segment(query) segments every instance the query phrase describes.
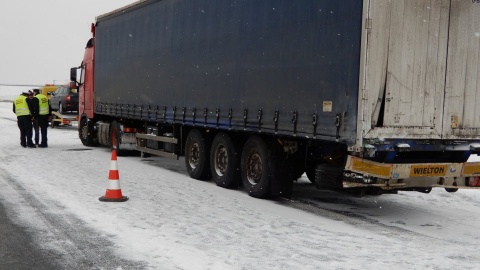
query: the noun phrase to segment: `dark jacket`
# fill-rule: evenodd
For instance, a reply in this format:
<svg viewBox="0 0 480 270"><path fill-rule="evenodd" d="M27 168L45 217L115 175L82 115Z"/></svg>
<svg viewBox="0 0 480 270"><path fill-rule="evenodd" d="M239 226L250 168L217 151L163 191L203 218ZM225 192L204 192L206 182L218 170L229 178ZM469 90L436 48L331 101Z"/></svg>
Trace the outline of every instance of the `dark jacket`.
<svg viewBox="0 0 480 270"><path fill-rule="evenodd" d="M27 103L30 110L32 116L37 119L39 115L39 101L37 97L32 97L34 98L27 98Z"/></svg>

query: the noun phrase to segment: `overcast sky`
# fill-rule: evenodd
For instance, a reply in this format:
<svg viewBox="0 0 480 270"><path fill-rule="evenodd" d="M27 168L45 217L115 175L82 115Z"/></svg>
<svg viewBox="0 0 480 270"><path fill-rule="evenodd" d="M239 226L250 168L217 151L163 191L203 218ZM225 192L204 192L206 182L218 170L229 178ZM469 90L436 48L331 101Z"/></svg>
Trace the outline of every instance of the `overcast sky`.
<svg viewBox="0 0 480 270"><path fill-rule="evenodd" d="M136 2L135 0L84 0L80 1L68 0L1 0L0 8L0 84L41 85L48 83L55 83L60 84L68 81L70 67L77 66L81 63L83 57L85 44L91 36L90 29L91 23L95 21L95 17L126 5Z"/></svg>

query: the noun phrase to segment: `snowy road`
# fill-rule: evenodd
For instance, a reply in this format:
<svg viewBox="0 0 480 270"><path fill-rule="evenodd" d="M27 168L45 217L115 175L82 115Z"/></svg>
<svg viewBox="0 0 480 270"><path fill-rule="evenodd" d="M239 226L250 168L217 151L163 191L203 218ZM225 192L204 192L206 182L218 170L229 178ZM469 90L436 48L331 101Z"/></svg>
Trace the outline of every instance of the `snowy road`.
<svg viewBox="0 0 480 270"><path fill-rule="evenodd" d="M186 174L182 160L169 160L162 158L118 157L118 163L122 192L131 199L123 203L105 203L97 200L105 193L111 154L107 148L88 148L81 145L74 126L49 130L49 149L24 149L19 146L19 133L10 103L0 103L0 125L2 132L0 140L0 202L5 206L9 218L19 225L27 227L42 250L52 255L61 269L358 269L476 269L480 263L480 253L476 251L480 242L480 190L461 190L456 193L448 193L441 189L435 189L429 194L413 192L401 192L397 195L357 198L336 192L315 190L304 176L294 185L294 199L260 200L250 197L240 190L228 190L216 187L214 183L192 180Z"/></svg>
<svg viewBox="0 0 480 270"><path fill-rule="evenodd" d="M9 184L3 185L4 191L11 194L15 194L15 198L6 196L6 205L12 210L11 204L22 204L21 208L10 213L14 218L18 218L17 214L24 215L27 220L35 225L33 228L27 228L27 232L31 233L37 237L37 242L32 246L39 247L40 252L44 254L45 260L52 264L59 263L58 269L96 269L100 268L109 269L115 269L120 266L130 269L141 269L144 267L139 263L132 263L119 258L113 254L111 249L105 248L112 245L106 237L102 237L73 214L67 214L62 211L64 207L55 202L42 197L38 197L32 196L31 192L20 184L16 179L3 170L0 170L0 178ZM36 265L31 269L46 269L41 265ZM4 265L4 267L11 269L19 269L12 265ZM27 256L27 254L17 254L20 256Z"/></svg>

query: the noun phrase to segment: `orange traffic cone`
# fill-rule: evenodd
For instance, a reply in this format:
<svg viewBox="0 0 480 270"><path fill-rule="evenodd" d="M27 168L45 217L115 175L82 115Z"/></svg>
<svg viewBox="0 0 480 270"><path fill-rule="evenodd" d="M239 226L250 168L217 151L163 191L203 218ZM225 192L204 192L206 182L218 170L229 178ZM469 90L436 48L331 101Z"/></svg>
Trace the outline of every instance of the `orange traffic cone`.
<svg viewBox="0 0 480 270"><path fill-rule="evenodd" d="M99 198L100 201L109 202L123 202L128 200L128 197L122 195L122 192L120 186L119 175L117 163L117 158L116 149L113 149L112 152L110 167L109 175L107 185L107 189L105 194L106 195Z"/></svg>

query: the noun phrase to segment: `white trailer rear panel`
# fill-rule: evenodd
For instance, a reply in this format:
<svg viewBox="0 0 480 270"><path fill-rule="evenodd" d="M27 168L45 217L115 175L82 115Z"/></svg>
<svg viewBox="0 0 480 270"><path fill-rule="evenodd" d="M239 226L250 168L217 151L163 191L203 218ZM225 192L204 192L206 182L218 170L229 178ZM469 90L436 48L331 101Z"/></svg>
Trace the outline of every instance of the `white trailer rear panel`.
<svg viewBox="0 0 480 270"><path fill-rule="evenodd" d="M362 36L362 47L361 62L363 67L360 78L359 115L357 144L362 145L364 139L388 138L397 139L480 139L480 110L477 105L480 101L480 81L478 75L480 68L480 3L469 0L397 0L393 1L375 0L366 0L364 4L364 30Z"/></svg>

